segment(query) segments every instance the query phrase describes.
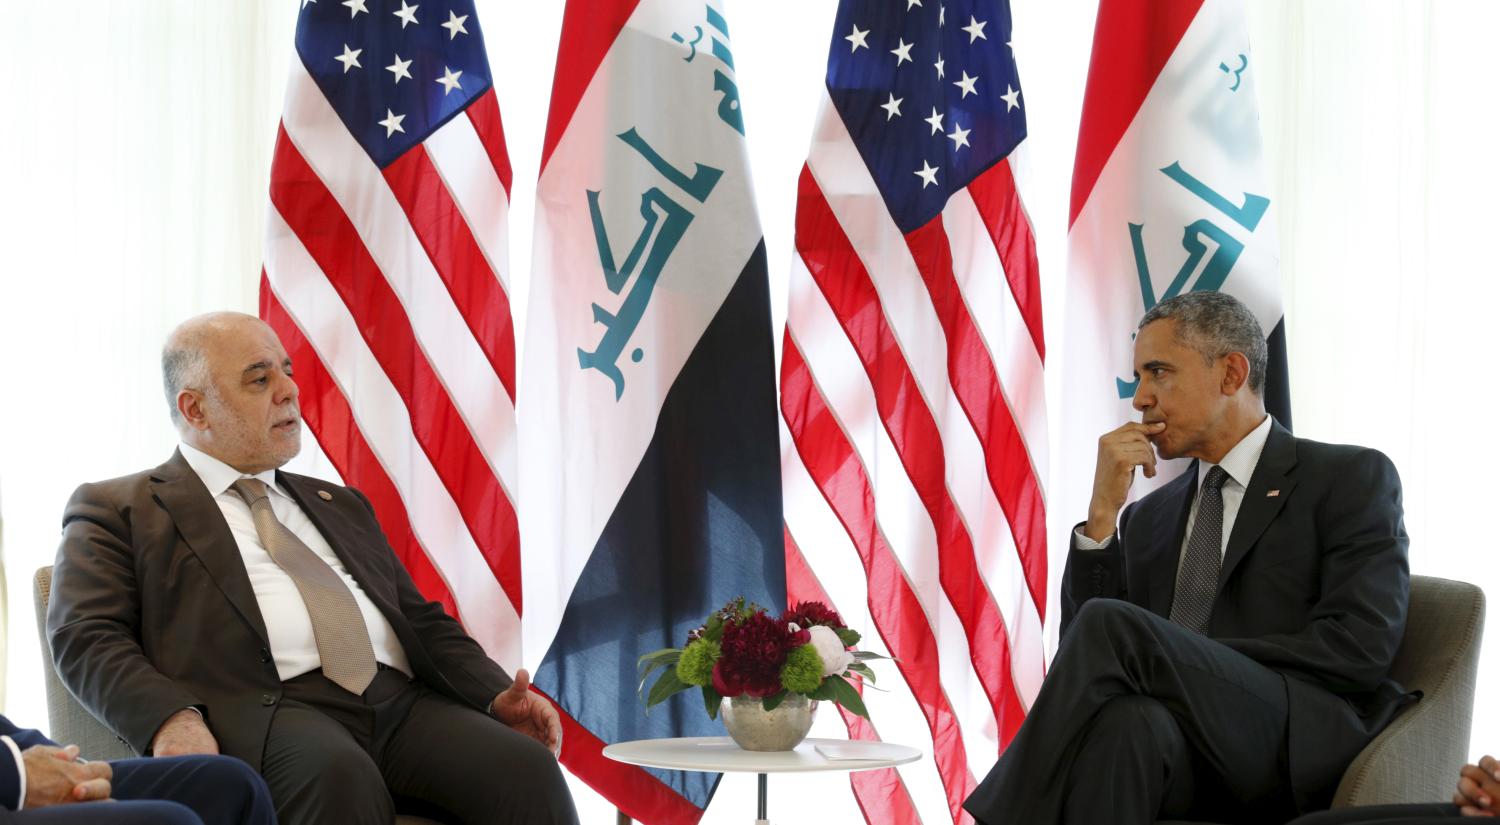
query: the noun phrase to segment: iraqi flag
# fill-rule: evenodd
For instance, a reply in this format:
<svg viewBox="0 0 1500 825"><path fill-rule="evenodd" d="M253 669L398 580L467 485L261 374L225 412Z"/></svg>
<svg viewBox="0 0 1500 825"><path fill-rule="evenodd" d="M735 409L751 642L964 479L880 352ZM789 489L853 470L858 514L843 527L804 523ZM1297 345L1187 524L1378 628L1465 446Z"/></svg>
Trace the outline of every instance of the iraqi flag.
<svg viewBox="0 0 1500 825"><path fill-rule="evenodd" d="M1274 203L1265 183L1255 86L1255 61L1248 42L1244 3L1236 0L1102 0L1098 14L1075 162L1071 203L1062 422L1059 510L1068 524L1083 516L1089 499L1098 436L1140 415L1132 409L1134 332L1141 316L1158 302L1189 291L1219 290L1233 295L1253 310L1270 339L1266 407L1283 425L1291 426ZM1137 478L1132 494L1139 496L1177 475L1187 464L1180 460L1161 466L1155 479Z"/></svg>
<svg viewBox="0 0 1500 825"><path fill-rule="evenodd" d="M607 761L599 750L613 742L669 736L723 735L695 692L686 692L647 713L637 691L639 655L682 643L707 614L739 594L777 611L786 603L774 357L764 246L753 197L728 27L719 0L569 0L566 10L538 189L532 287L519 399L523 555L526 603L523 652L536 667L535 685L557 703L564 716L563 763L628 815L652 823L697 822L717 785L717 775L646 770Z"/></svg>

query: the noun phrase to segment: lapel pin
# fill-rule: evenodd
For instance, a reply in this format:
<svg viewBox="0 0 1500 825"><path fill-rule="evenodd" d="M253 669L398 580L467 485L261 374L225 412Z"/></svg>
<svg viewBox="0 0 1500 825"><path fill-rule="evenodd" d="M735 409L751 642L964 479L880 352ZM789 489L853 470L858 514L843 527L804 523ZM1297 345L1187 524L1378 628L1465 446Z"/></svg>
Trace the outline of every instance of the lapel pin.
<svg viewBox="0 0 1500 825"><path fill-rule="evenodd" d="M330 493L324 490L319 490L317 493L320 498L325 501L331 501L333 497Z"/></svg>
<svg viewBox="0 0 1500 825"><path fill-rule="evenodd" d="M1280 489L1274 489L1267 492L1267 497L1277 497L1280 493Z"/></svg>

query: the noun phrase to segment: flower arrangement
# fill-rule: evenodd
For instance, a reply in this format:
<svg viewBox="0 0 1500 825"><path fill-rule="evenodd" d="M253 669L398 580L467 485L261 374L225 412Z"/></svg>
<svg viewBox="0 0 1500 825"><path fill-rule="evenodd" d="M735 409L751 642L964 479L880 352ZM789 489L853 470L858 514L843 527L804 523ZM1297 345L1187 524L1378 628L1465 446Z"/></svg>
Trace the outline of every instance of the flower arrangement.
<svg viewBox="0 0 1500 825"><path fill-rule="evenodd" d="M645 700L649 708L686 689L700 688L709 718L716 718L723 698L742 696L759 698L765 711L775 710L790 694L802 694L813 700L829 700L860 716L869 717L859 692L849 679L875 680L867 660L888 658L871 652L850 651L860 641L860 634L844 625L837 613L821 602L801 602L776 619L760 606L738 598L709 616L703 625L690 632L684 647L663 649L640 657L642 691L653 674L660 673Z"/></svg>

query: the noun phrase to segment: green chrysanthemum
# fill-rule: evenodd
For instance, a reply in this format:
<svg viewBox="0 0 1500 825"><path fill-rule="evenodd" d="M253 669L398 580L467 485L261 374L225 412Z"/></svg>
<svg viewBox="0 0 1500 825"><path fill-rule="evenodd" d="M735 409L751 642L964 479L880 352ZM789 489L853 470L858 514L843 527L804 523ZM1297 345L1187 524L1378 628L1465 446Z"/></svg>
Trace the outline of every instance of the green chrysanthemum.
<svg viewBox="0 0 1500 825"><path fill-rule="evenodd" d="M686 685L702 686L711 684L713 668L721 653L720 643L704 638L699 638L689 644L684 648L676 666L677 678Z"/></svg>
<svg viewBox="0 0 1500 825"><path fill-rule="evenodd" d="M811 644L807 644L790 651L780 673L781 683L786 690L806 694L817 690L822 682L823 662L815 647Z"/></svg>

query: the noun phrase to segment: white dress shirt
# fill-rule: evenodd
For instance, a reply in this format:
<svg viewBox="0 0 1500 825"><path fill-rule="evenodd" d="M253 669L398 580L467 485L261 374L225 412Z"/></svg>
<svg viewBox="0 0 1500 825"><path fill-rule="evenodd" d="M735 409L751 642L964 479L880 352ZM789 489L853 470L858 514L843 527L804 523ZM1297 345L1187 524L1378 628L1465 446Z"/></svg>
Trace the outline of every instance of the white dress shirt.
<svg viewBox="0 0 1500 825"><path fill-rule="evenodd" d="M1258 463L1271 431L1272 419L1268 414L1259 425L1231 448L1218 465L1199 461L1196 488L1199 493L1208 471L1215 466L1222 467L1227 476L1221 489L1223 505L1223 531L1220 542L1221 560L1225 551L1249 482ZM1179 571L1186 553L1198 512L1199 496L1196 491L1188 515L1187 527L1179 553ZM1095 541L1084 534L1080 527L1074 534L1075 547L1084 550L1097 550L1106 547L1109 541Z"/></svg>
<svg viewBox="0 0 1500 825"><path fill-rule="evenodd" d="M256 531L249 505L229 488L236 480L253 477L265 483L275 517L335 571L351 592L365 620L377 661L411 676L411 666L392 626L354 579L297 502L277 486L274 469L252 476L242 473L219 460L183 443L179 450L215 499L237 544L265 625L278 675L284 681L322 667L310 615L293 579L270 557Z"/></svg>

